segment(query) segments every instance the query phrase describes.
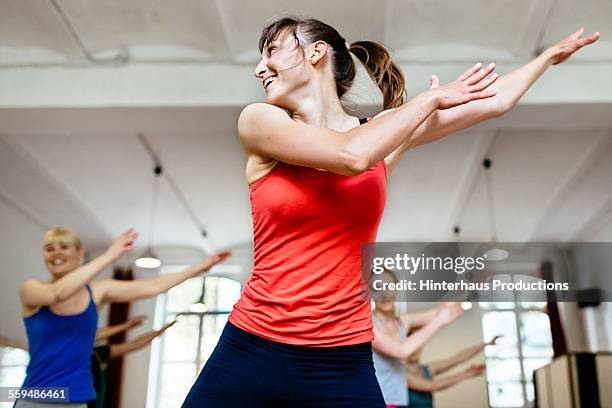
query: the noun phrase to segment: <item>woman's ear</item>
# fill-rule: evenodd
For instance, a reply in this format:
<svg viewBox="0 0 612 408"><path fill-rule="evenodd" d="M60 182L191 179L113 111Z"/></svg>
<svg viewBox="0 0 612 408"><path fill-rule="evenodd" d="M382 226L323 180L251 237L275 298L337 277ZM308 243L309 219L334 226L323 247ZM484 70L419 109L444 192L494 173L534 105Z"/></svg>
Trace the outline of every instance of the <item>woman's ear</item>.
<svg viewBox="0 0 612 408"><path fill-rule="evenodd" d="M318 63L327 54L328 44L324 41L319 40L310 45L308 49L307 55L312 64Z"/></svg>

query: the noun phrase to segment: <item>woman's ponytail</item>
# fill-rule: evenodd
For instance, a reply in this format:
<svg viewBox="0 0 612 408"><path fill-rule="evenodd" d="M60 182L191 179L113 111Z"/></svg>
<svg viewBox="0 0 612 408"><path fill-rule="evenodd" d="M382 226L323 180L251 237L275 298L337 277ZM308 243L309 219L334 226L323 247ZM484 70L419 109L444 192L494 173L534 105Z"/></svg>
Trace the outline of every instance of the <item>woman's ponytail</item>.
<svg viewBox="0 0 612 408"><path fill-rule="evenodd" d="M377 84L383 95L383 109L397 108L405 103L405 79L400 67L392 59L386 47L377 43L370 41L358 41L351 44L349 49L363 64L371 77Z"/></svg>

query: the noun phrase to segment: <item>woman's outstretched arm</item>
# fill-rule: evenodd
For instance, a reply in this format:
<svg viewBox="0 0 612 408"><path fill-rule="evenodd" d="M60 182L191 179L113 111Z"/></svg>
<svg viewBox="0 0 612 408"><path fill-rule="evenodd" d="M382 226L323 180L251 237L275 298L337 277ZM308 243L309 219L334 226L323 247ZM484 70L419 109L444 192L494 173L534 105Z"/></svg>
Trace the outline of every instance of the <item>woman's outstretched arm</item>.
<svg viewBox="0 0 612 408"><path fill-rule="evenodd" d="M143 280L126 281L111 279L97 281L92 283L92 290L101 301L100 303L127 302L148 297L152 297L165 292L185 281L208 271L216 264L223 261L230 255L230 251L220 251L210 256L200 263L187 268L183 271L179 272L160 275L154 278Z"/></svg>
<svg viewBox="0 0 612 408"><path fill-rule="evenodd" d="M138 315L125 322L115 325L103 327L98 329L96 333L95 341L100 341L105 340L117 334L130 329L137 326L141 325L144 320L146 319L146 315Z"/></svg>
<svg viewBox="0 0 612 408"><path fill-rule="evenodd" d="M485 120L500 116L515 106L521 98L534 83L550 66L562 63L584 46L594 43L600 37L598 32L582 38L583 28L552 46L530 62L515 70L499 78L489 89L496 91L496 95L492 98L475 101L469 104L459 106L446 110L439 110L433 113L400 147L385 159L388 171L392 170L406 151L412 148L435 141L457 131L470 127ZM437 88L439 81L434 74L431 80L431 88ZM481 66L475 65L471 70L478 70ZM385 111L378 115L384 115L390 111Z"/></svg>
<svg viewBox="0 0 612 408"><path fill-rule="evenodd" d="M27 343L23 343L20 341L1 336L0 337L0 347L9 347L21 349L27 351L28 351L28 345Z"/></svg>
<svg viewBox="0 0 612 408"><path fill-rule="evenodd" d="M485 368L484 364L480 364L471 366L464 370L455 374L451 374L443 377L429 379L425 378L421 375L417 375L409 372L406 377L409 388L416 391L427 392L431 393L449 388L467 379L475 377L480 375L484 372Z"/></svg>
<svg viewBox="0 0 612 408"><path fill-rule="evenodd" d="M448 358L434 361L427 364L432 375L440 374L470 359L484 350L486 346L495 345L500 336L497 336L487 343L482 343L467 347L452 356Z"/></svg>
<svg viewBox="0 0 612 408"><path fill-rule="evenodd" d="M386 157L397 148L437 109L446 109L480 99L490 98L495 94L487 88L497 79L496 75L486 78L495 67L489 67L482 70L471 70L469 75L464 74L460 79L449 84L431 89L417 96L402 106L382 118L343 132L297 122L290 118L281 108L268 104L258 103L247 106L241 113L238 123L238 134L248 156L254 155L267 159L273 159L291 164L327 170L341 175L353 175L362 173Z"/></svg>
<svg viewBox="0 0 612 408"><path fill-rule="evenodd" d="M410 312L402 313L398 316L402 321L409 332L413 330L418 329L424 326L436 317L439 313L441 308L445 307L455 309L461 313L462 310L459 303L455 302L446 302L441 305L425 310L414 312Z"/></svg>
<svg viewBox="0 0 612 408"><path fill-rule="evenodd" d="M120 357L126 354L140 349L148 345L156 338L165 332L169 328L173 326L177 321L175 320L166 324L157 330L150 331L139 336L132 340L121 343L116 343L110 344L110 359Z"/></svg>
<svg viewBox="0 0 612 408"><path fill-rule="evenodd" d="M52 283L31 279L26 281L21 285L19 294L23 305L32 308L40 306L52 305L68 298L73 295L88 284L96 275L120 258L124 253L132 249L137 238L138 234L133 230L129 230L117 238L111 245L106 252L93 260L83 265Z"/></svg>
<svg viewBox="0 0 612 408"><path fill-rule="evenodd" d="M426 344L441 328L446 326L453 322L462 314L462 309L453 307L448 306L438 309L436 315L426 324L402 341L385 333L374 326L374 339L371 345L375 351L386 356L399 359L406 359Z"/></svg>

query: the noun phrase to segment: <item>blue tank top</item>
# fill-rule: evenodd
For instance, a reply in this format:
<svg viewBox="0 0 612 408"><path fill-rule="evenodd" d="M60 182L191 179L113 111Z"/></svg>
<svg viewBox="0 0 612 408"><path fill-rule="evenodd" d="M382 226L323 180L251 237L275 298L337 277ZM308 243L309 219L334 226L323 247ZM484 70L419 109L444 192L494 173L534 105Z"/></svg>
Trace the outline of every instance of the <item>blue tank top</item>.
<svg viewBox="0 0 612 408"><path fill-rule="evenodd" d="M52 312L49 307L43 306L34 314L24 319L29 346L30 360L22 387L68 387L69 402L82 402L92 400L96 398L91 367L91 361L98 321L98 314L90 287L87 285L90 301L85 311L74 315L59 315Z"/></svg>
<svg viewBox="0 0 612 408"><path fill-rule="evenodd" d="M409 392L410 408L433 408L433 393L429 392L416 391L409 388ZM425 364L420 367L423 377L427 379L432 379L432 377L428 367Z"/></svg>

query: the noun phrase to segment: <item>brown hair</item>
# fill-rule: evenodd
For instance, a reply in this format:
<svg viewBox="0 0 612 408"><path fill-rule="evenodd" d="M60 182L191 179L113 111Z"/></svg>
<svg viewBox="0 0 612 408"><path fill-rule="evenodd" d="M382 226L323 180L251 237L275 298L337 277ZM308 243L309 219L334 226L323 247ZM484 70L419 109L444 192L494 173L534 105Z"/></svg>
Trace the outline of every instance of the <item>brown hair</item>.
<svg viewBox="0 0 612 408"><path fill-rule="evenodd" d="M342 97L351 86L356 74L356 68L350 53L351 52L362 62L371 77L377 84L383 95L383 109L397 108L405 102L405 79L399 65L394 62L385 46L371 41L359 41L351 44L349 49L346 45L346 40L332 27L316 19L301 19L285 17L275 21L263 29L259 42L259 48L260 52L281 33L287 32L293 35L297 45L303 47L316 41L325 41L332 49L332 64L337 93L338 97Z"/></svg>

